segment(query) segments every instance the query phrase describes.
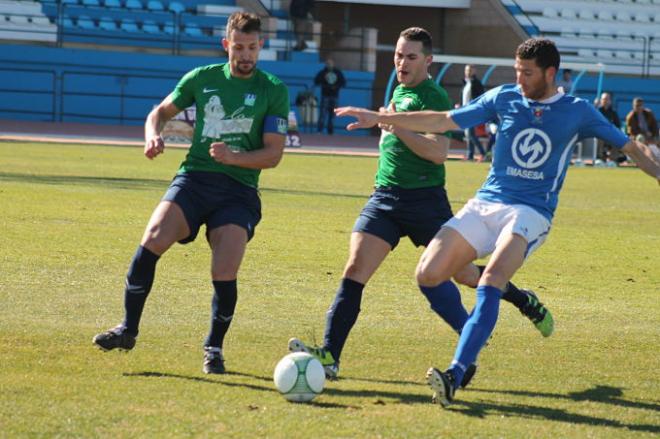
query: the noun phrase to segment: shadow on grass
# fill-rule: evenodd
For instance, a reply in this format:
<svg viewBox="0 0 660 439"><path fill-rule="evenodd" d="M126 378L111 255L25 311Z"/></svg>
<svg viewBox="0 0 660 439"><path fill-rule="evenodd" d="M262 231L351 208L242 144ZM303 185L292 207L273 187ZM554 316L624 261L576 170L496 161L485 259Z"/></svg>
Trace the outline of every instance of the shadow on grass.
<svg viewBox="0 0 660 439"><path fill-rule="evenodd" d="M660 411L660 404L651 402L634 401L623 399L623 389L616 387L601 385L596 385L595 387L579 392L571 392L565 395L561 394L538 392L507 390L490 390L473 388L472 390L487 393L498 393L522 396L539 397L543 397L576 401L589 401L615 405L628 408L640 409L656 411Z"/></svg>
<svg viewBox="0 0 660 439"><path fill-rule="evenodd" d="M133 189L166 189L171 180L135 178L109 177L64 175L41 175L0 172L0 181L34 183L38 184L61 185L98 186L106 188ZM260 192L266 192L310 196L322 196L346 198L368 199L368 194L346 194L327 192L260 187ZM172 178L176 174L173 171Z"/></svg>
<svg viewBox="0 0 660 439"><path fill-rule="evenodd" d="M38 175L0 172L0 181L23 182L30 183L56 185L101 186L105 188L136 189L147 189L166 188L170 180L134 178L108 177L64 175Z"/></svg>
<svg viewBox="0 0 660 439"><path fill-rule="evenodd" d="M514 416L533 419L542 419L569 423L618 428L643 432L660 433L660 424L629 424L615 420L573 413L562 409L516 404L510 405L486 402L469 402L457 400L450 410L473 417L484 418L488 416ZM573 392L566 394L560 394L539 392L489 390L472 388L472 392L511 394L511 395L560 399L578 402L587 401L611 404L623 407L656 411L660 410L659 404L636 402L623 399L623 389L614 387L598 385L594 388L579 392Z"/></svg>
<svg viewBox="0 0 660 439"><path fill-rule="evenodd" d="M386 398L396 400L395 403L416 404L429 404L431 399L430 394L418 394L386 391L380 390L371 390L365 389L355 390L332 388L333 387L324 389L325 394L348 397L374 398L374 404L387 405L387 403L381 399Z"/></svg>
<svg viewBox="0 0 660 439"><path fill-rule="evenodd" d="M277 392L273 386L265 386L246 383L238 383L222 381L218 378L229 376L241 376L270 382L271 378L251 374L229 371L221 375L213 375L219 379L211 379L211 378L152 371L143 371L141 372L126 372L121 375L128 377L166 378L182 379L197 382L222 385L230 387L237 387L260 391L271 392ZM341 408L345 409L349 408L358 409L361 407L342 404L319 401L313 401L308 404L322 408ZM333 393L326 389L323 393Z"/></svg>
<svg viewBox="0 0 660 439"><path fill-rule="evenodd" d="M146 371L130 373L126 372L122 376L133 377L146 377L169 378L185 379L198 382L217 383L225 383L209 377L215 377L220 378L224 376L241 376L268 382L272 381L272 377L267 377L246 373L232 371L228 371L224 374L210 375L207 377L202 377L191 375L183 375L164 372Z"/></svg>
<svg viewBox="0 0 660 439"><path fill-rule="evenodd" d="M129 377L166 378L182 379L197 382L222 385L233 387L240 387L254 390L271 392L276 391L272 385L266 386L247 383L239 383L222 380L222 377L233 376L241 376L271 383L272 378L246 373L228 371L224 374L220 375L212 375L216 379L191 375L186 375L152 371L142 371L140 372L124 372L122 376ZM341 389L330 387L325 387L323 394L347 397L373 398L374 404L388 405L382 399L393 399L397 402L409 404L416 404L421 403L428 404L431 396L418 394L385 391L379 390L367 390L363 389L357 390ZM361 408L360 407L324 402L317 402L313 404L323 407Z"/></svg>
<svg viewBox="0 0 660 439"><path fill-rule="evenodd" d="M367 382L383 384L404 385L418 385L427 387L425 381L415 381L393 380L382 379L368 378L362 378L347 376L342 376L338 379L344 382L344 380L348 381Z"/></svg>

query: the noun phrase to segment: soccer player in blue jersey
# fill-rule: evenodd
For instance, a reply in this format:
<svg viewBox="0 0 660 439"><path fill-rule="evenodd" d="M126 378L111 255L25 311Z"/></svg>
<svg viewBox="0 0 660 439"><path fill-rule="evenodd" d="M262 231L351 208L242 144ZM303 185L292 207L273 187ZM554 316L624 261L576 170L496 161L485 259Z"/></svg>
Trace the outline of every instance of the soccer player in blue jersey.
<svg viewBox="0 0 660 439"><path fill-rule="evenodd" d="M445 163L449 145L448 137L414 132L381 125L383 130L379 144L380 154L375 181L375 190L358 217L351 235L349 257L333 302L327 312L323 346L312 346L295 337L289 340L289 351L306 351L316 356L323 366L329 379L337 378L343 348L360 313L363 292L370 279L390 253L396 249L401 239L407 236L415 246L426 246L445 222L453 216L445 188ZM432 36L426 29L411 27L401 32L395 48L394 63L399 84L394 91L387 111L405 112L431 109L438 111L450 110L452 106L446 91L430 78L428 70L432 60ZM532 291L519 289L510 281L503 291L502 299L515 305L536 327L545 338L551 335L554 327L552 316ZM441 285L422 290L432 310L460 334L466 319L462 316L454 314L446 304L461 300L460 293L454 282L448 281ZM454 279L461 283L476 288L481 272L485 267L470 264ZM464 388L476 372L476 365L471 365L462 382Z"/></svg>
<svg viewBox="0 0 660 439"><path fill-rule="evenodd" d="M644 145L628 138L608 121L588 101L559 92L554 81L560 62L560 56L553 42L547 39L528 39L517 48L515 62L516 84L495 87L467 106L447 112L380 113L364 109L346 107L337 109L337 116L355 116L358 120L348 125L348 129L369 128L379 123L395 125L419 132L440 132L471 127L498 118L498 133L491 170L485 182L474 197L438 232L421 257L416 272L417 280L421 288L431 288L445 282L470 261L492 254L479 282L476 305L470 316L458 303L453 312L466 318L452 363L445 373L433 367L427 371L427 379L434 392L433 400L443 406L451 404L468 365L474 363L493 330L497 320L502 289L531 253L543 243L549 231L574 144L582 138L597 137L618 148L633 159L640 169L660 182L660 160Z"/></svg>

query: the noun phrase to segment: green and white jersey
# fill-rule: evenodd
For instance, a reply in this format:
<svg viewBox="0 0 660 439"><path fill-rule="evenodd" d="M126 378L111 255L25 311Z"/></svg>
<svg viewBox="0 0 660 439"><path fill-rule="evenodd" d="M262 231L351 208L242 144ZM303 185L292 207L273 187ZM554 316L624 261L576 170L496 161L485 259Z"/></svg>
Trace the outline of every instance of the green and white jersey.
<svg viewBox="0 0 660 439"><path fill-rule="evenodd" d="M195 103L196 109L196 120L192 144L184 162L180 165L179 173L190 171L207 171L224 173L248 186L257 187L260 170L245 168L217 163L209 154L210 143L222 141L234 151L251 151L263 148L263 132L272 132L286 135L289 109L289 97L287 87L276 77L257 68L249 79L231 77L229 63L204 66L197 68L184 75L170 96L175 106L182 110Z"/></svg>
<svg viewBox="0 0 660 439"><path fill-rule="evenodd" d="M395 186L408 189L436 186L445 186L445 164L438 165L417 155L406 146L404 142L393 134L383 131L381 137L379 145L380 152L375 185L379 187L388 187ZM429 110L446 111L451 109L451 103L446 91L429 78L411 89L401 85L395 88L388 110L399 112Z"/></svg>

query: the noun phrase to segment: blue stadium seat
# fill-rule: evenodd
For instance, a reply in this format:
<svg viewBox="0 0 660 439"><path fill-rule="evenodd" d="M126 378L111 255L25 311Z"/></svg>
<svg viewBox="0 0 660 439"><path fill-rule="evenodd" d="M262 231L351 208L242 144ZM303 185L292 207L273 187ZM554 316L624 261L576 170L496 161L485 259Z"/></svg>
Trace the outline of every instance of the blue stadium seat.
<svg viewBox="0 0 660 439"><path fill-rule="evenodd" d="M104 2L104 6L108 8L121 8L122 6L120 0L105 0Z"/></svg>
<svg viewBox="0 0 660 439"><path fill-rule="evenodd" d="M112 19L108 17L104 17L99 20L98 28L104 30L111 31L115 31L117 30L117 26L116 22Z"/></svg>
<svg viewBox="0 0 660 439"><path fill-rule="evenodd" d="M164 7L162 3L158 0L149 0L147 4L147 9L151 11L164 11Z"/></svg>
<svg viewBox="0 0 660 439"><path fill-rule="evenodd" d="M173 35L174 33L174 27L172 23L165 23L163 26L163 33L170 35Z"/></svg>
<svg viewBox="0 0 660 439"><path fill-rule="evenodd" d="M186 26L183 33L190 36L199 37L203 36L203 33L201 29L196 24L192 23L187 25Z"/></svg>
<svg viewBox="0 0 660 439"><path fill-rule="evenodd" d="M85 15L82 15L78 17L77 26L80 28L90 30L95 29L96 27L93 21L90 17Z"/></svg>
<svg viewBox="0 0 660 439"><path fill-rule="evenodd" d="M82 0L82 4L85 6L100 6L100 4L98 0Z"/></svg>
<svg viewBox="0 0 660 439"><path fill-rule="evenodd" d="M66 28L71 28L75 27L75 24L72 18L67 16L63 18L63 27Z"/></svg>
<svg viewBox="0 0 660 439"><path fill-rule="evenodd" d="M123 20L122 21L120 27L121 30L128 32L139 32L139 27L138 29L137 22L133 19L127 18Z"/></svg>
<svg viewBox="0 0 660 439"><path fill-rule="evenodd" d="M161 33L160 29L154 20L147 20L143 22L142 29L145 33L155 34L159 34Z"/></svg>
<svg viewBox="0 0 660 439"><path fill-rule="evenodd" d="M62 0L62 4L76 5L78 4L78 0Z"/></svg>
<svg viewBox="0 0 660 439"><path fill-rule="evenodd" d="M143 7L142 3L138 0L126 0L125 7L128 9L134 9L132 10L138 9L142 9Z"/></svg>
<svg viewBox="0 0 660 439"><path fill-rule="evenodd" d="M178 14L183 12L187 9L185 7L181 2L171 1L168 6L168 10Z"/></svg>

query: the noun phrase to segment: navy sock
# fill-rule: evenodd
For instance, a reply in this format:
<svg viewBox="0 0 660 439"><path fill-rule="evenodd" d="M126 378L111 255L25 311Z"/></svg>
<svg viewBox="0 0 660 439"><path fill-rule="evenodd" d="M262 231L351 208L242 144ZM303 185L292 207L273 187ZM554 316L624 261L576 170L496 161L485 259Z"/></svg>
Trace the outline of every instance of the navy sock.
<svg viewBox="0 0 660 439"><path fill-rule="evenodd" d="M127 332L132 334L137 335L140 320L146 300L151 290L155 274L156 263L160 257L143 246L139 246L133 258L127 274L125 291L124 295L125 317L123 324Z"/></svg>
<svg viewBox="0 0 660 439"><path fill-rule="evenodd" d="M502 299L513 304L519 309L520 309L528 303L528 299L527 295L520 290L514 283L510 281L502 291ZM480 272L480 276L484 271L486 266L477 266Z"/></svg>
<svg viewBox="0 0 660 439"><path fill-rule="evenodd" d="M361 300L364 284L352 280L347 278L343 278L337 291L334 302L328 310L324 338L324 346L333 356L336 361L338 361L345 343L351 330L357 319L360 309Z"/></svg>
<svg viewBox="0 0 660 439"><path fill-rule="evenodd" d="M222 348L224 338L230 326L233 316L237 301L237 279L227 281L213 281L214 293L212 301L211 328L208 336L205 342L205 346L217 347Z"/></svg>
<svg viewBox="0 0 660 439"><path fill-rule="evenodd" d="M502 293L499 289L491 286L478 286L476 294L477 298L475 306L462 331L449 372L454 375L456 386L460 385L467 366L475 362L480 351L488 340L494 329L498 316L500 300Z"/></svg>
<svg viewBox="0 0 660 439"><path fill-rule="evenodd" d="M426 297L430 304L431 309L450 325L454 331L460 334L468 317L468 313L462 304L460 292L454 283L450 281L446 281L434 287L429 287L419 286L420 290Z"/></svg>

